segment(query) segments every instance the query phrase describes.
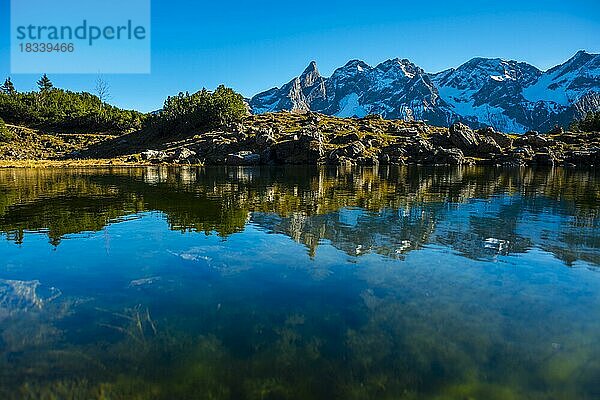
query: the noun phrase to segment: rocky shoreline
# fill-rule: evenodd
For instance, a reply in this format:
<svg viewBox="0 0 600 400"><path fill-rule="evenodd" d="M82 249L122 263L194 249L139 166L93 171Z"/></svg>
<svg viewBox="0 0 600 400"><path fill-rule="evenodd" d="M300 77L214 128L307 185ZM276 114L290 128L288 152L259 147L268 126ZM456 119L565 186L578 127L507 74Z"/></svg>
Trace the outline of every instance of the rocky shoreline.
<svg viewBox="0 0 600 400"><path fill-rule="evenodd" d="M600 166L600 134L565 132L560 129L544 134L529 132L523 135L508 135L488 128L475 131L460 123L454 124L450 128L434 127L421 122L408 122L396 120L386 120L377 116L369 116L361 119L337 118L314 113L302 114L281 112L247 117L243 121L217 130L189 135L173 135L167 138L149 137L141 132L98 140L65 154L58 152L50 156L36 158L70 161L92 159L117 160L126 164L176 164L245 166L258 165L299 165L364 166L416 164L425 165L484 165L518 167L525 166L576 166L593 167ZM24 159L13 155L19 150L13 149L8 158L0 144L0 160Z"/></svg>

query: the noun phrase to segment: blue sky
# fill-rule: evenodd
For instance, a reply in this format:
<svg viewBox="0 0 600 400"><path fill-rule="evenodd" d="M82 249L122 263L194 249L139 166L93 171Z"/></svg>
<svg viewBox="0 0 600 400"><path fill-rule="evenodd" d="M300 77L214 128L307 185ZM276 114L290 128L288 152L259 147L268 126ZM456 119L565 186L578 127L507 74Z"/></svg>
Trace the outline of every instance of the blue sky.
<svg viewBox="0 0 600 400"><path fill-rule="evenodd" d="M600 53L600 4L598 0L584 1L524 0L486 1L386 1L370 2L350 0L321 2L309 0L299 2L279 1L214 1L152 0L152 73L148 75L104 75L111 87L111 102L119 106L147 111L160 108L165 97L180 91L195 91L203 87L211 89L222 83L232 87L246 96L284 83L301 72L311 60L316 60L322 74L327 76L351 59L359 58L373 65L390 58L408 58L429 72L435 72L458 65L475 56L506 58L525 61L544 69L563 62L580 49ZM10 75L9 44L9 0L0 0L0 78ZM56 86L77 90L93 90L95 75L50 75ZM38 77L33 75L11 75L18 90L32 90Z"/></svg>

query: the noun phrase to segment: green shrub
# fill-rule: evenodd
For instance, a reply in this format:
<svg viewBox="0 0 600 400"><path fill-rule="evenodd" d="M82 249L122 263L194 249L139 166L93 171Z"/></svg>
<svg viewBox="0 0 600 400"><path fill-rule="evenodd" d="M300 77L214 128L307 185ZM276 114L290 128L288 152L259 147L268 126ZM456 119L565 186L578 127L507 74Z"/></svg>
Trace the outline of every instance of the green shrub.
<svg viewBox="0 0 600 400"><path fill-rule="evenodd" d="M3 119L1 117L0 120L0 142L6 142L10 141L13 137L13 133L8 129Z"/></svg>
<svg viewBox="0 0 600 400"><path fill-rule="evenodd" d="M600 132L600 112L591 112L586 114L586 115L583 119L576 121L571 125L571 129L575 131L588 132Z"/></svg>
<svg viewBox="0 0 600 400"><path fill-rule="evenodd" d="M205 89L191 95L187 93L180 93L176 96L167 98L161 111L147 119L146 128L165 135L175 133L188 133L205 129L212 129L242 119L248 112L242 96L231 89L221 85L213 93Z"/></svg>
<svg viewBox="0 0 600 400"><path fill-rule="evenodd" d="M123 110L103 102L96 96L85 92L77 93L52 87L48 84L46 89L40 92L30 92L26 93L16 92L0 92L0 117L9 123L62 130L82 130L94 132L111 131L119 132L140 129L145 115L136 111Z"/></svg>

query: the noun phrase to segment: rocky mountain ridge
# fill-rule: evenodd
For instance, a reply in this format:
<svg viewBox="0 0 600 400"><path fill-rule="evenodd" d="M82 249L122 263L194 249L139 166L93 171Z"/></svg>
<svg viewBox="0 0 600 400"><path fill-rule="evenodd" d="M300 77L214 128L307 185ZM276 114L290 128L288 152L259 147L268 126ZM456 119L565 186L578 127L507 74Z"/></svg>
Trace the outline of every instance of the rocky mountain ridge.
<svg viewBox="0 0 600 400"><path fill-rule="evenodd" d="M473 128L491 127L498 131L524 133L531 130L548 131L557 125L564 126L588 112L600 110L600 55L580 51L567 61L544 72L528 63L498 59L475 58L458 67L432 74L427 72L407 59L390 59L373 67L360 60L353 60L335 70L329 78L321 76L314 61L298 76L280 88L274 88L251 97L249 104L255 114L285 110L302 112L311 111L339 117L363 117L370 114L378 114L388 119L421 120L437 126L448 126L459 121Z"/></svg>

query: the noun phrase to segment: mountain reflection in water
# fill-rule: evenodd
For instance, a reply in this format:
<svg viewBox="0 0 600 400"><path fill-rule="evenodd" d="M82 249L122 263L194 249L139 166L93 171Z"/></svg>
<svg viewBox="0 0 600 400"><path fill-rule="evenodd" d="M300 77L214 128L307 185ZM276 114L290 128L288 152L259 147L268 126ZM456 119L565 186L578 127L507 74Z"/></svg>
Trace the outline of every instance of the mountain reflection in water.
<svg viewBox="0 0 600 400"><path fill-rule="evenodd" d="M44 232L56 246L66 235L88 231L101 231L106 225L145 211L161 211L173 230L213 233L223 237L242 231L249 223L271 232L284 234L305 245L313 255L324 238L351 256L373 252L395 258L428 244L447 246L467 257L476 259L526 251L535 246L552 253L568 265L578 260L599 264L600 235L598 214L600 207L600 179L595 172L561 170L540 170L507 171L479 168L447 170L409 168L378 171L369 170L263 169L230 169L158 168L73 171L53 170L0 171L0 231L17 243L22 243L25 232Z"/></svg>

